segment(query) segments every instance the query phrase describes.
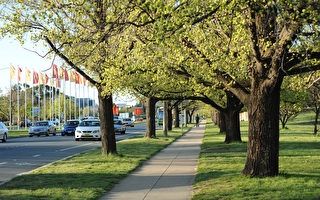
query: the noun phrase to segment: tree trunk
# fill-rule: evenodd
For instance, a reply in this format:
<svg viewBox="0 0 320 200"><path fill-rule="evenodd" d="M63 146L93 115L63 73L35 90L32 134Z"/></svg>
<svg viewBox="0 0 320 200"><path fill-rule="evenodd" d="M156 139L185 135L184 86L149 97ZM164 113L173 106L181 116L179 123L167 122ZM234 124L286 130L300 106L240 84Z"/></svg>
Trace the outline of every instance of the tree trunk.
<svg viewBox="0 0 320 200"><path fill-rule="evenodd" d="M102 155L104 156L108 154L117 154L116 143L113 120L113 108L112 95L108 95L104 96L103 97L101 89L97 89L99 90L98 99L99 97L99 108L100 128L102 144Z"/></svg>
<svg viewBox="0 0 320 200"><path fill-rule="evenodd" d="M179 119L180 121L179 116L179 107L177 104L174 108L174 119L175 117L174 126L175 128L179 128L179 124L180 123Z"/></svg>
<svg viewBox="0 0 320 200"><path fill-rule="evenodd" d="M314 113L316 113L315 117L314 126L314 133L313 133L316 137L317 133L318 129L317 130L318 119L320 111L320 109L318 108L316 108L316 112Z"/></svg>
<svg viewBox="0 0 320 200"><path fill-rule="evenodd" d="M218 116L218 126L220 129L220 133L225 133L226 131L226 127L225 116L221 113L223 112L219 111Z"/></svg>
<svg viewBox="0 0 320 200"><path fill-rule="evenodd" d="M167 110L168 114L168 129L169 131L172 130L172 120L173 122L172 117L172 109L171 104L172 103L168 102L168 108Z"/></svg>
<svg viewBox="0 0 320 200"><path fill-rule="evenodd" d="M146 114L146 132L145 137L148 138L154 138L156 137L155 114L155 105L157 101L155 98L151 97L145 100Z"/></svg>
<svg viewBox="0 0 320 200"><path fill-rule="evenodd" d="M225 120L224 119L226 137L225 138L225 143L237 142L241 142L240 126L239 111L237 110L227 110L222 112L223 115Z"/></svg>
<svg viewBox="0 0 320 200"><path fill-rule="evenodd" d="M263 86L263 83L253 84L250 97L250 102L248 107L249 121L248 146L247 153L247 158L244 170L241 173L253 177L266 177L278 175L279 155L279 116L280 94L280 88L282 80L278 81L274 87L274 88Z"/></svg>
<svg viewBox="0 0 320 200"><path fill-rule="evenodd" d="M163 111L164 109L163 114L163 133L166 138L168 135L168 102L164 101L163 104L164 104Z"/></svg>

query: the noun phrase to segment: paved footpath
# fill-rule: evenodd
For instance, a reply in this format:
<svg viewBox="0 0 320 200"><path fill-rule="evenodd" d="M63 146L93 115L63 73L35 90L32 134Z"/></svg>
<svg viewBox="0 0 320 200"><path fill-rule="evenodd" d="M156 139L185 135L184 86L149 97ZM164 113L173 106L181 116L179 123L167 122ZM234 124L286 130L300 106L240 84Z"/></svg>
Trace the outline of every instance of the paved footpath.
<svg viewBox="0 0 320 200"><path fill-rule="evenodd" d="M202 121L199 127L193 127L190 131L153 157L132 173L118 184L107 194L99 200L189 200L192 196L192 189L198 163L198 157L199 155L205 128L205 121Z"/></svg>

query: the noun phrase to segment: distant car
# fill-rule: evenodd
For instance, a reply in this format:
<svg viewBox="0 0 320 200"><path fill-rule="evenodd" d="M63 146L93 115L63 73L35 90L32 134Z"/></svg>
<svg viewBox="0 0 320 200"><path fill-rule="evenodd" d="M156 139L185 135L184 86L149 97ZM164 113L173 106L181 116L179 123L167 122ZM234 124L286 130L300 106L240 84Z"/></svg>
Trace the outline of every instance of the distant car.
<svg viewBox="0 0 320 200"><path fill-rule="evenodd" d="M125 134L126 130L126 125L124 124L123 123L121 120L114 120L114 127L115 133L118 133Z"/></svg>
<svg viewBox="0 0 320 200"><path fill-rule="evenodd" d="M124 125L129 126L134 127L134 123L132 119L130 118L126 118L122 119L123 124L126 124Z"/></svg>
<svg viewBox="0 0 320 200"><path fill-rule="evenodd" d="M97 119L95 117L91 116L86 116L88 117L83 117L81 120L81 121L89 119Z"/></svg>
<svg viewBox="0 0 320 200"><path fill-rule="evenodd" d="M62 136L69 135L75 135L76 126L77 128L80 122L80 120L67 120L65 124L63 126L61 130L61 134Z"/></svg>
<svg viewBox="0 0 320 200"><path fill-rule="evenodd" d="M53 119L55 120L51 121L53 124L57 126L58 124L59 126L59 119Z"/></svg>
<svg viewBox="0 0 320 200"><path fill-rule="evenodd" d="M27 126L28 127L32 126L32 124L31 120L27 119L26 120L27 124L26 122L26 126L25 123L25 119L21 119L19 123L20 123L20 127L24 127Z"/></svg>
<svg viewBox="0 0 320 200"><path fill-rule="evenodd" d="M88 119L80 122L80 123L76 129L75 134L75 140L78 141L82 139L92 139L101 140L100 127L100 120L96 119Z"/></svg>
<svg viewBox="0 0 320 200"><path fill-rule="evenodd" d="M0 123L0 140L1 138L2 142L6 142L8 137L8 130L5 124L1 122Z"/></svg>
<svg viewBox="0 0 320 200"><path fill-rule="evenodd" d="M29 129L29 136L31 137L35 135L40 136L40 135L44 135L49 136L49 134L56 135L56 126L52 123L54 122L48 121L36 121Z"/></svg>

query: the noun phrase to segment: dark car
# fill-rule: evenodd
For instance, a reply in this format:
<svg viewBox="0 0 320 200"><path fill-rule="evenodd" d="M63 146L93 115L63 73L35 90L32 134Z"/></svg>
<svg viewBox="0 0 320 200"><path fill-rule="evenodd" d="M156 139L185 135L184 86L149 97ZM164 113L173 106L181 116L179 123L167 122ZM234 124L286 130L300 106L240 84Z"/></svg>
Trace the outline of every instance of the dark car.
<svg viewBox="0 0 320 200"><path fill-rule="evenodd" d="M41 136L39 135L44 135L49 136L49 134L56 135L56 126L50 121L36 121L29 129L29 136L32 137L34 135Z"/></svg>
<svg viewBox="0 0 320 200"><path fill-rule="evenodd" d="M63 126L61 130L61 134L62 136L69 135L73 135L75 134L76 126L77 128L80 122L80 120L67 120L65 124Z"/></svg>
<svg viewBox="0 0 320 200"><path fill-rule="evenodd" d="M25 119L21 119L19 123L20 125L20 127L25 127L25 126L29 127L33 125L32 124L31 120L27 119L26 120L27 123L25 125Z"/></svg>

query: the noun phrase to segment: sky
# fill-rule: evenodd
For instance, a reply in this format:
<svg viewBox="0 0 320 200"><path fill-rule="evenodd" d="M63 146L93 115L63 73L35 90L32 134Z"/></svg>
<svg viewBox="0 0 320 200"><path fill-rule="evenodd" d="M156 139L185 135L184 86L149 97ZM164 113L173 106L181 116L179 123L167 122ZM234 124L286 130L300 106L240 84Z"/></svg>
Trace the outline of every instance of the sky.
<svg viewBox="0 0 320 200"><path fill-rule="evenodd" d="M17 71L19 66L22 70L21 77L21 82L24 83L25 81L25 73L26 69L30 70L32 74L33 71L45 73L50 77L52 76L52 69L50 69L52 65L53 59L49 59L43 58L37 54L44 55L46 52L43 47L35 47L31 42L23 44L23 46L18 42L13 39L7 38L2 38L0 41L0 83L1 94L4 94L8 92L10 88L10 65L14 66L16 69L16 75L15 80L12 80L12 85L17 83ZM114 98L114 103L119 104L123 104L134 105L136 102L134 98L129 96L118 96ZM84 96L85 97L89 96L87 90L83 91L83 87L79 90L80 92L80 96L83 97L83 93L85 93ZM54 62L59 68L62 62L57 57ZM67 82L66 89L67 96L70 92L70 87ZM97 92L89 91L91 97L94 93L96 96L96 103L97 101ZM77 98L79 95L78 91Z"/></svg>

